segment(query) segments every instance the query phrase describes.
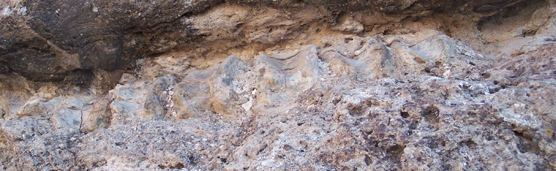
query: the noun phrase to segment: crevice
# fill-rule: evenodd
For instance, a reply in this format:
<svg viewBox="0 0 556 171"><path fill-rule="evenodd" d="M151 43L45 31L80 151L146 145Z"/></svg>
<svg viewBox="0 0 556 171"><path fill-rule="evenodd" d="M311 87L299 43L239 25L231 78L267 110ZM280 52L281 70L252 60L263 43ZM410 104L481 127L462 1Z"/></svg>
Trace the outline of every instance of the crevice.
<svg viewBox="0 0 556 171"><path fill-rule="evenodd" d="M439 109L436 106L430 105L423 109L421 114L425 119L427 121L434 124L437 123L438 123L439 119L438 118L440 113Z"/></svg>
<svg viewBox="0 0 556 171"><path fill-rule="evenodd" d="M387 149L386 151L390 156L391 154L391 158L394 162L399 163L401 162L401 158L405 148L405 145L399 145L397 144Z"/></svg>
<svg viewBox="0 0 556 171"><path fill-rule="evenodd" d="M539 147L537 142L534 141L534 132L527 131L523 131L513 130L514 133L518 139L516 140L517 142L517 146L520 152L523 153L531 152L537 154L539 154L541 151Z"/></svg>

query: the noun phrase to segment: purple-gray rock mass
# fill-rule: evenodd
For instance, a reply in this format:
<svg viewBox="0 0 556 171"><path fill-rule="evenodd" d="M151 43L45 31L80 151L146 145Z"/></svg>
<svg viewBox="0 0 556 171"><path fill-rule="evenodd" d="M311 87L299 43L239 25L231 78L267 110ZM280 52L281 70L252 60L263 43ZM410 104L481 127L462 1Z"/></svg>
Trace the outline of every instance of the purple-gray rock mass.
<svg viewBox="0 0 556 171"><path fill-rule="evenodd" d="M0 170L263 170L555 170L556 166L556 0L430 0L125 0L2 0L0 4Z"/></svg>

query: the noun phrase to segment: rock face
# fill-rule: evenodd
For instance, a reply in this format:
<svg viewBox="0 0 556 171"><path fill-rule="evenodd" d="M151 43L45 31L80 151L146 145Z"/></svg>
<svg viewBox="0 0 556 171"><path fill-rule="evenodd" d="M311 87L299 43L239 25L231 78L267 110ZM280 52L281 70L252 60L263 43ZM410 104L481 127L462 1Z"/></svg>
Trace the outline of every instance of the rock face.
<svg viewBox="0 0 556 171"><path fill-rule="evenodd" d="M447 0L439 0L431 2L419 2L415 0L393 1L388 0L372 1L357 1L353 0L337 1L295 1L289 0L281 1L271 0L254 1L184 0L175 1L163 0L144 2L140 1L74 0L68 2L57 0L26 0L13 2L10 0L2 5L3 13L0 19L4 23L0 28L0 58L3 70L12 70L29 79L37 81L59 81L75 70L89 70L97 68L107 70L126 69L133 60L157 53L165 52L177 46L192 42L231 38L238 42L247 41L256 41L265 44L273 44L284 39L296 39L295 32L304 29L304 23L310 23L319 20L329 25L336 20L342 20L337 28L342 31L363 32L363 25L344 16L347 11L375 11L379 13L392 13L398 18L423 15L435 10L448 11L456 11L460 13L472 13L479 16L490 15L518 2L518 0L494 1L470 1L457 3ZM200 17L195 15L214 5L226 9L210 10L214 14ZM229 4L258 6L249 9ZM280 9L270 9L258 5L266 5ZM241 46L247 43L229 44L229 46ZM270 14L265 10L271 10Z"/></svg>
<svg viewBox="0 0 556 171"><path fill-rule="evenodd" d="M78 69L93 69L98 68L106 70L122 69L131 60L143 57L144 55L162 52L175 45L178 39L186 39L191 31L186 25L170 28L168 25L184 16L202 11L209 6L218 3L212 0L202 1L155 1L151 2L129 1L90 1L80 0L68 2L55 0L49 1L31 1L20 1L18 5L4 7L4 11L8 14L2 18L3 25L0 32L0 39L2 43L1 59L13 70L28 78L41 81L60 80L71 71ZM18 14L8 15L14 12Z"/></svg>
<svg viewBox="0 0 556 171"><path fill-rule="evenodd" d="M553 1L410 1L290 1L215 1L92 1L25 0L1 2L0 27L0 170L355 170L556 170L556 96L556 40L555 7Z"/></svg>

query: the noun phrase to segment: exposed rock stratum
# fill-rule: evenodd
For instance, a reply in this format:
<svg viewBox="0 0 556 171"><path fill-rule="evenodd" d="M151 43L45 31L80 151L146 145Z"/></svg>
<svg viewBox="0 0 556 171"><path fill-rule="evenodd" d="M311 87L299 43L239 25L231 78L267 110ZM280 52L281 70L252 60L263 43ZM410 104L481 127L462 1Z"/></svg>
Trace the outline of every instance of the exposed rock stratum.
<svg viewBox="0 0 556 171"><path fill-rule="evenodd" d="M556 170L556 0L474 0L464 1L442 0L379 0L371 1L349 0L174 0L132 1L114 0L5 0L0 3L0 170Z"/></svg>

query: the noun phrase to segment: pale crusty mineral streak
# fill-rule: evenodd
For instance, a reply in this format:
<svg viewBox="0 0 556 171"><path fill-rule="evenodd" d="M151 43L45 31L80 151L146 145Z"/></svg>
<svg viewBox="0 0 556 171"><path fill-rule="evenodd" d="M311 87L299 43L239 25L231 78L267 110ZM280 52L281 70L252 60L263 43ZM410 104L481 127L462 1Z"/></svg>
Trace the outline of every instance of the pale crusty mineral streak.
<svg viewBox="0 0 556 171"><path fill-rule="evenodd" d="M556 4L553 0L513 1L464 1L452 4L447 1L318 1L215 1L158 1L133 2L94 0L74 10L88 10L79 16L63 7L82 1L20 1L1 2L0 19L17 25L0 25L0 42L0 170L556 170ZM120 67L126 60L134 63L130 68ZM12 28L21 28L18 33L5 31ZM32 68L43 61L44 68ZM60 18L40 18L53 15Z"/></svg>

